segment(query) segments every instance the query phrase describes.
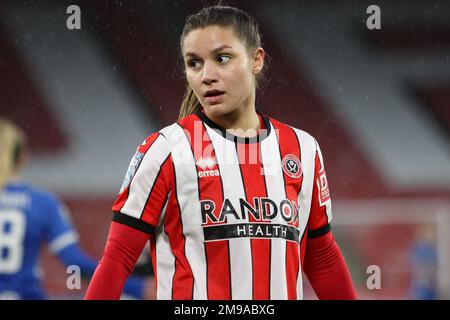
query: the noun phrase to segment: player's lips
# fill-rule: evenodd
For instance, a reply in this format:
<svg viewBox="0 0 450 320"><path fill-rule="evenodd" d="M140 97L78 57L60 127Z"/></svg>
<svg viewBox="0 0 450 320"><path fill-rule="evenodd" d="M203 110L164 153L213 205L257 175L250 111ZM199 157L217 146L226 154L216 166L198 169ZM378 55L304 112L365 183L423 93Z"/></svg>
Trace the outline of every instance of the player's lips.
<svg viewBox="0 0 450 320"><path fill-rule="evenodd" d="M206 101L210 104L212 104L220 102L221 99L225 92L218 90L208 90L210 91L206 91L204 95Z"/></svg>

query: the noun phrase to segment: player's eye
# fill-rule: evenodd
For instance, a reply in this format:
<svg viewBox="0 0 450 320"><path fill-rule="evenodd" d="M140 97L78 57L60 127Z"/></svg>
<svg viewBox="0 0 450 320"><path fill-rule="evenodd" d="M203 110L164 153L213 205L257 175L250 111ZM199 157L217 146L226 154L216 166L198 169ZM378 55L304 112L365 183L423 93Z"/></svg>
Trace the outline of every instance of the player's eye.
<svg viewBox="0 0 450 320"><path fill-rule="evenodd" d="M221 64L228 62L231 58L229 55L222 54L217 57L217 61Z"/></svg>
<svg viewBox="0 0 450 320"><path fill-rule="evenodd" d="M197 68L201 66L201 62L199 60L195 59L192 59L187 62L188 67L196 69Z"/></svg>

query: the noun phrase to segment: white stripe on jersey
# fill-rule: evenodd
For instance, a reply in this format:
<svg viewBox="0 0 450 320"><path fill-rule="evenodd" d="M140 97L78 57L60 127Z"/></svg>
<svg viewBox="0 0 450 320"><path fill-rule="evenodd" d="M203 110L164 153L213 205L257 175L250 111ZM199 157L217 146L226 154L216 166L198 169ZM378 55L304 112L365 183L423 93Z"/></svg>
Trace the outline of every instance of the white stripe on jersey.
<svg viewBox="0 0 450 320"><path fill-rule="evenodd" d="M150 192L156 179L161 166L168 156L170 154L164 137L160 135L155 140L145 155L131 182L129 189L129 196L124 205L121 211L123 213L131 216L135 218L140 219L148 198Z"/></svg>
<svg viewBox="0 0 450 320"><path fill-rule="evenodd" d="M175 257L172 252L167 234L164 230L164 224L155 229L156 249L156 255L157 271L157 299L168 300L172 300L172 291L173 279L175 272Z"/></svg>
<svg viewBox="0 0 450 320"><path fill-rule="evenodd" d="M72 244L77 243L78 239L79 239L77 234L73 231L67 231L53 240L48 244L48 248L50 252L56 254L63 249Z"/></svg>
<svg viewBox="0 0 450 320"><path fill-rule="evenodd" d="M200 205L198 180L195 161L190 144L182 127L176 124L168 128L167 136L172 150L172 158L175 170L177 197L180 206L183 231L186 240L185 245L185 253L194 277L194 286L193 299L207 299L207 263L205 255L203 230L199 227L202 223L200 214L201 210Z"/></svg>
<svg viewBox="0 0 450 320"><path fill-rule="evenodd" d="M246 196L242 180L237 152L235 143L225 138L219 133L204 123L214 148L217 161L219 168L223 186L223 195L224 199L228 198L231 202L234 208L240 208L239 198L246 199ZM252 299L253 289L253 279L252 256L250 238L235 238L229 240L230 269L231 285L231 299ZM231 215L227 215L227 223L231 223L242 222L242 219L238 221ZM248 223L248 216L246 220Z"/></svg>
<svg viewBox="0 0 450 320"><path fill-rule="evenodd" d="M278 141L272 125L271 134L260 143L261 151L261 159L264 171L267 189L267 197L278 203L286 199L285 186ZM270 298L280 300L287 299L286 255L286 239L272 238L271 240L270 285ZM284 224L280 213L272 221L272 223L280 224Z"/></svg>
<svg viewBox="0 0 450 320"><path fill-rule="evenodd" d="M156 293L157 299L166 300L172 300L172 291L173 279L175 272L175 256L173 255L168 237L164 229L164 223L163 223L166 212L168 201L166 201L159 220L158 225L155 229L156 264L156 271L161 271L157 273L157 291ZM171 197L169 193L168 198Z"/></svg>
<svg viewBox="0 0 450 320"><path fill-rule="evenodd" d="M332 217L332 206L331 199L329 199L329 200L325 202L327 218L328 219L328 223L331 223ZM323 169L324 167L324 163L321 151L319 144L315 141L317 149L317 150L322 167Z"/></svg>
<svg viewBox="0 0 450 320"><path fill-rule="evenodd" d="M303 179L302 188L298 200L300 213L299 218L300 238L301 240L305 231L309 216L311 207L311 202L313 189L315 165L316 143L313 137L307 133L305 131L293 128L299 140L302 160ZM302 272L300 271L298 275L297 284L297 299L303 299L303 293Z"/></svg>

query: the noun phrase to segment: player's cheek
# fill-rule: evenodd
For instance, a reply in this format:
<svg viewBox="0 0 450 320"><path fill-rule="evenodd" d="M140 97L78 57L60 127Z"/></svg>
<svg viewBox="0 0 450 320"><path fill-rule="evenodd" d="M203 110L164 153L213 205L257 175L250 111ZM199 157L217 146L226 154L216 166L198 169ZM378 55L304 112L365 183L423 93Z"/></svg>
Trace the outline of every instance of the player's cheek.
<svg viewBox="0 0 450 320"><path fill-rule="evenodd" d="M191 71L186 71L186 78L189 85L193 90L196 95L199 91L198 92L199 82L202 81L198 79L199 76L193 72Z"/></svg>
<svg viewBox="0 0 450 320"><path fill-rule="evenodd" d="M200 91L199 90L197 85L195 84L197 83L193 83L189 85L191 86L191 87L194 92L194 93L199 101L202 102L203 102L203 96L202 96Z"/></svg>

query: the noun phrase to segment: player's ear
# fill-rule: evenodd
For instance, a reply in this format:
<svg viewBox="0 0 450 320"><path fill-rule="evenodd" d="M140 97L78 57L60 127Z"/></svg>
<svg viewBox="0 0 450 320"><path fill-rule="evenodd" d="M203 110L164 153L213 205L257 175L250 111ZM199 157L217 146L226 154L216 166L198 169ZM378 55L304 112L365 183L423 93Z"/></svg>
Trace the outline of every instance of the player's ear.
<svg viewBox="0 0 450 320"><path fill-rule="evenodd" d="M263 69L264 64L265 52L263 48L260 47L253 51L252 60L252 73L256 75L257 74Z"/></svg>

